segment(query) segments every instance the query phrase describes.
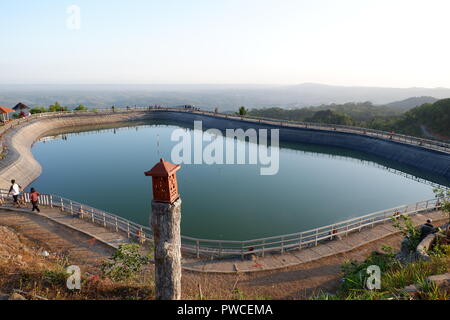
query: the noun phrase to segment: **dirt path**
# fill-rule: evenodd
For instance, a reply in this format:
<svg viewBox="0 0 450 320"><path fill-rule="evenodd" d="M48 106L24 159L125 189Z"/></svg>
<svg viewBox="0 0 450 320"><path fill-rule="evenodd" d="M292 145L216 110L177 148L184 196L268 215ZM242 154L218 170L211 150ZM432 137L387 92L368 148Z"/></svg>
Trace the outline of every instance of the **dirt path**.
<svg viewBox="0 0 450 320"><path fill-rule="evenodd" d="M450 138L449 140L448 137L443 136L433 133L424 125L420 125L420 129L421 129L423 135L427 138L435 139L440 140L446 142L450 142Z"/></svg>
<svg viewBox="0 0 450 320"><path fill-rule="evenodd" d="M0 225L8 226L17 231L32 241L35 242L47 251L67 256L71 263L87 268L97 266L99 262L110 256L115 251L110 247L105 245L100 242L81 233L60 225L40 216L30 213L17 212L5 210L0 210Z"/></svg>

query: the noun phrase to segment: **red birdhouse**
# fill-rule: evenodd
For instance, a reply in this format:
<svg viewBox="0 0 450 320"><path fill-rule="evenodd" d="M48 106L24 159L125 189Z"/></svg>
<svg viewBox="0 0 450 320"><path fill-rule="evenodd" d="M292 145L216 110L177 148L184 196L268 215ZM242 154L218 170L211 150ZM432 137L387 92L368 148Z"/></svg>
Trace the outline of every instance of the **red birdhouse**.
<svg viewBox="0 0 450 320"><path fill-rule="evenodd" d="M161 158L159 163L158 163L150 170L144 173L147 176L152 176L153 201L157 202L161 202L172 203L179 198L177 182L176 173L181 167L180 165L176 165L169 162L165 161Z"/></svg>

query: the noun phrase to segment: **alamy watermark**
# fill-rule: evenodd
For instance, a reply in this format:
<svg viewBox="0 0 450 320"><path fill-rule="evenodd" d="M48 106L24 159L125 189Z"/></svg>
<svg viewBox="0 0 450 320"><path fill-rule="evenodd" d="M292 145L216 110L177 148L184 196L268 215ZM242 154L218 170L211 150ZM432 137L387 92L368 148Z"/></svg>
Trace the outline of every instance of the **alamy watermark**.
<svg viewBox="0 0 450 320"><path fill-rule="evenodd" d="M66 14L68 15L66 19L66 27L70 30L79 30L81 27L81 10L79 6L75 5L71 5L66 8Z"/></svg>
<svg viewBox="0 0 450 320"><path fill-rule="evenodd" d="M236 164L245 164L260 165L260 175L274 175L278 173L279 167L279 129L261 129L257 130L252 128L246 130L240 129L226 129L224 138L222 131L218 129L209 129L203 132L203 126L202 121L194 121L194 129L192 138L191 132L180 128L173 131L171 137L172 141L179 142L173 148L171 152L171 161L177 164L225 164L229 165ZM270 146L267 144L270 136Z"/></svg>
<svg viewBox="0 0 450 320"><path fill-rule="evenodd" d="M381 288L381 270L379 266L375 265L371 265L367 267L366 272L369 276L366 281L366 283L367 289L372 290L380 290Z"/></svg>
<svg viewBox="0 0 450 320"><path fill-rule="evenodd" d="M66 285L69 290L80 290L81 288L81 272L80 267L75 265L70 265L66 270L66 272L69 276L66 281Z"/></svg>

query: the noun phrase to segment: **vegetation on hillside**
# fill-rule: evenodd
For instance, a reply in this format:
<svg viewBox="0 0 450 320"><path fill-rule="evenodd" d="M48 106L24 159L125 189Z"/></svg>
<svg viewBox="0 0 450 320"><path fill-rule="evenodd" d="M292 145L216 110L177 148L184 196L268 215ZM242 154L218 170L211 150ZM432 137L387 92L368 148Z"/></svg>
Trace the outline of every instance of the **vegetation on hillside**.
<svg viewBox="0 0 450 320"><path fill-rule="evenodd" d="M264 117L296 121L307 121L307 119L313 117L316 112L323 111L332 111L339 114L344 114L350 117L353 124L370 121L376 118L393 117L401 115L402 111L397 109L384 106L376 106L369 102L363 102L359 103L334 104L326 105L322 105L317 107L313 107L294 109L285 109L274 107L275 108L253 109L249 113L249 115L259 117Z"/></svg>
<svg viewBox="0 0 450 320"><path fill-rule="evenodd" d="M432 132L446 137L450 137L450 99L443 99L431 104L424 104L418 107L414 108L407 112L405 114L396 124L398 128L406 133L410 132L415 134L422 124Z"/></svg>
<svg viewBox="0 0 450 320"><path fill-rule="evenodd" d="M427 278L432 275L443 274L450 271L450 245L441 244L434 247L429 253L431 257L431 261L420 261L413 263L403 263L396 259L395 255L390 247L385 247L384 252L373 252L363 262L349 261L342 265L343 281L335 295L320 293L312 297L312 299L325 300L409 300L450 300L450 295L447 288L441 288ZM374 265L379 267L381 272L381 288L371 290L367 288L367 281L370 275L367 272L367 268ZM414 284L419 289L414 292L409 292L404 288Z"/></svg>
<svg viewBox="0 0 450 320"><path fill-rule="evenodd" d="M304 119L308 122L325 123L330 123L340 125L350 125L354 124L352 119L349 115L342 113L330 110L322 110L324 111L319 111L317 112L311 117Z"/></svg>
<svg viewBox="0 0 450 320"><path fill-rule="evenodd" d="M387 131L392 131L409 135L422 136L424 130L430 131L434 135L440 136L444 138L450 137L450 99L443 99L431 104L427 103L404 112L399 109L382 106L374 106L370 102L358 103L349 103L341 105L337 105L333 104L324 106L288 110L280 108L253 109L247 113L251 116L272 118L295 121L303 121L333 124L351 125Z"/></svg>

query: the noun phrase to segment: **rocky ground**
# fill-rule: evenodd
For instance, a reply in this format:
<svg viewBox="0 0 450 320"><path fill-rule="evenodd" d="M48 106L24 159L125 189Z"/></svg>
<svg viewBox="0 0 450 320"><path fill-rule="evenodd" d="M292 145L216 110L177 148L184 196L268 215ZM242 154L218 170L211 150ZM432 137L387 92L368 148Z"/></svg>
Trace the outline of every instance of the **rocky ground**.
<svg viewBox="0 0 450 320"><path fill-rule="evenodd" d="M4 226L0 226L0 265L2 276L0 294L0 299L22 300L26 298L15 290L19 291L21 289L8 287L7 283L4 279L24 270L37 273L42 272L46 270L55 268L60 257L54 254L50 254L46 249L30 241L12 229Z"/></svg>

